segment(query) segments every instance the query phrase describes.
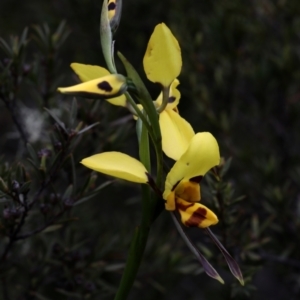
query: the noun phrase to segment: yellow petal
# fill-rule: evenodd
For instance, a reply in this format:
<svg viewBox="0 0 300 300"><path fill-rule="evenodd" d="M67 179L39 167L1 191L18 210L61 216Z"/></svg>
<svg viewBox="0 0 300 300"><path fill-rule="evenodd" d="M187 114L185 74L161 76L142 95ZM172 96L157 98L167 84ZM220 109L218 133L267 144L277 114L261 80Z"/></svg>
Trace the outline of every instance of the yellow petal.
<svg viewBox="0 0 300 300"><path fill-rule="evenodd" d="M205 173L213 167L219 164L220 160L219 148L216 140L211 133L207 132L203 132L201 133L197 133L191 140L187 150L174 165L168 174L166 179L165 186L165 190L163 196L164 199L166 199L173 189L176 184L182 180L187 181L191 178L198 176L204 176Z"/></svg>
<svg viewBox="0 0 300 300"><path fill-rule="evenodd" d="M117 106L121 106L126 107L126 97L125 95L121 95L121 96L109 99L107 99L107 103L108 101L109 103Z"/></svg>
<svg viewBox="0 0 300 300"><path fill-rule="evenodd" d="M218 219L217 217L210 209L203 205L199 203L191 203L186 201L179 198L177 198L176 201L176 207L178 210L181 216L181 220L184 225L188 227L194 227L205 228L209 226L214 225L218 223Z"/></svg>
<svg viewBox="0 0 300 300"><path fill-rule="evenodd" d="M196 202L200 201L201 197L200 192L200 187L199 183L194 182L190 181L180 181L180 183L176 186L175 191L176 196L180 198L189 202Z"/></svg>
<svg viewBox="0 0 300 300"><path fill-rule="evenodd" d="M187 149L192 138L195 134L193 129L189 123L183 118L179 114L172 110L166 110L159 114L159 120L162 137L162 147L165 154L169 157L177 161Z"/></svg>
<svg viewBox="0 0 300 300"><path fill-rule="evenodd" d="M124 76L117 74L109 75L96 79L95 79L82 83L70 87L62 88L58 88L59 92L76 96L80 96L88 98L96 99L103 98L113 98L122 94L127 90L127 86L126 79Z"/></svg>
<svg viewBox="0 0 300 300"><path fill-rule="evenodd" d="M162 84L165 87L169 87L173 81L180 73L182 65L181 52L178 42L171 32L169 28L163 23L156 25L153 33L150 38L146 51L143 62L145 72L148 79L153 82Z"/></svg>
<svg viewBox="0 0 300 300"><path fill-rule="evenodd" d="M117 152L106 152L98 154L85 158L81 162L84 166L98 172L119 178L138 183L148 183L147 171L143 164L134 158L127 155L123 153Z"/></svg>
<svg viewBox="0 0 300 300"><path fill-rule="evenodd" d="M180 83L178 79L175 79L172 83L170 88L169 95L169 102L166 107L165 110L173 109L176 108L179 103L180 97L181 96L180 92L177 88L177 87L179 84ZM155 102L154 100L155 107L157 107L157 108L161 106L163 96L162 91Z"/></svg>
<svg viewBox="0 0 300 300"><path fill-rule="evenodd" d="M165 203L165 209L169 211L174 211L176 208L175 197L175 193L173 190L168 196Z"/></svg>
<svg viewBox="0 0 300 300"><path fill-rule="evenodd" d="M100 78L110 74L110 72L106 69L102 67L94 65L90 65L77 63L73 63L72 62L71 67L73 70L78 76L82 82L90 81L91 80Z"/></svg>
<svg viewBox="0 0 300 300"><path fill-rule="evenodd" d="M102 67L94 65L89 65L77 63L73 63L72 62L71 67L73 70L79 77L82 82L90 81L91 80L100 78L106 76L110 74L109 71ZM114 105L126 107L126 99L125 95L121 95L121 96L109 99L108 102Z"/></svg>

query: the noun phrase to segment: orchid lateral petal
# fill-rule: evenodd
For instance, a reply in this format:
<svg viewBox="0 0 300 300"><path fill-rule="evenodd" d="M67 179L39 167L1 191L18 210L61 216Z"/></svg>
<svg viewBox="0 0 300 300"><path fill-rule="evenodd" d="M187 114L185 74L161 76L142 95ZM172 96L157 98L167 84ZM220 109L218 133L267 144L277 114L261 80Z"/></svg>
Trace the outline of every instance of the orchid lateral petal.
<svg viewBox="0 0 300 300"><path fill-rule="evenodd" d="M86 82L95 79L109 75L110 75L109 71L102 67L94 65L89 65L77 63L73 63L72 62L71 67L73 70L78 76L82 82ZM110 103L114 105L126 107L126 99L125 95L120 95L120 96L106 100Z"/></svg>
<svg viewBox="0 0 300 300"><path fill-rule="evenodd" d="M177 87L180 83L178 79L176 79L172 82L169 93L169 98L168 102L169 102L166 107L165 110L168 110L176 108L179 103L181 94ZM162 104L163 93L161 92L160 94L154 103L156 107L160 107Z"/></svg>
<svg viewBox="0 0 300 300"><path fill-rule="evenodd" d="M159 83L165 87L169 87L175 78L177 78L180 73L182 65L181 52L178 42L171 32L169 28L163 23L156 26L149 40L145 55L143 61L144 68L147 78L151 81L155 83Z"/></svg>
<svg viewBox="0 0 300 300"><path fill-rule="evenodd" d="M221 243L209 228L206 228L206 230L213 241L219 249L224 257L232 274L238 279L241 285L244 285L244 281L242 273L237 263L232 257Z"/></svg>
<svg viewBox="0 0 300 300"><path fill-rule="evenodd" d="M174 222L176 228L181 236L188 247L198 260L201 264L206 274L211 277L217 280L224 285L224 281L218 273L206 259L194 245L190 240L184 231L177 219L174 213L171 213L172 218Z"/></svg>
<svg viewBox="0 0 300 300"><path fill-rule="evenodd" d="M138 160L123 153L119 152L106 152L98 154L85 158L81 162L84 166L98 172L118 178L137 183L147 183L148 181L147 171L143 164Z"/></svg>
<svg viewBox="0 0 300 300"><path fill-rule="evenodd" d="M165 154L172 159L177 160L183 155L187 149L189 145L191 140L195 134L193 129L189 123L183 118L179 114L172 110L164 110L159 116L159 120L162 138L162 147Z"/></svg>
<svg viewBox="0 0 300 300"><path fill-rule="evenodd" d="M103 99L113 98L122 94L127 90L127 85L125 77L119 74L115 74L109 75L103 77L78 84L70 87L62 88L58 88L58 91L62 93L94 99L105 98Z"/></svg>
<svg viewBox="0 0 300 300"><path fill-rule="evenodd" d="M219 164L220 160L219 148L216 140L211 133L207 132L201 132L203 133L198 133L192 138L188 147L186 151L179 159L174 165L168 174L166 179L165 186L165 190L163 196L164 199L167 199L168 195L172 190L175 185L182 180L188 180L194 177L202 176L213 167Z"/></svg>
<svg viewBox="0 0 300 300"><path fill-rule="evenodd" d="M176 207L180 214L182 223L186 226L189 227L194 227L205 228L209 226L214 225L218 223L218 219L216 215L209 209L205 206L197 202L192 203L179 198L177 198L176 201Z"/></svg>

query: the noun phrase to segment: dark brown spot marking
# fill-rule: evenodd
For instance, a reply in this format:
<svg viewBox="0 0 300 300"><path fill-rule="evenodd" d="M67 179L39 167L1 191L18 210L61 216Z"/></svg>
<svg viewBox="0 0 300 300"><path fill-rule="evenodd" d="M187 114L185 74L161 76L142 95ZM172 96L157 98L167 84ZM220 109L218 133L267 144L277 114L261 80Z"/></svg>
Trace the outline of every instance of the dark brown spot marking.
<svg viewBox="0 0 300 300"><path fill-rule="evenodd" d="M104 91L107 92L111 92L113 89L111 85L106 81L103 81L101 82L97 85L99 89Z"/></svg>
<svg viewBox="0 0 300 300"><path fill-rule="evenodd" d="M112 2L108 5L108 11L113 10L115 10L116 6L116 3Z"/></svg>
<svg viewBox="0 0 300 300"><path fill-rule="evenodd" d="M173 96L172 96L168 98L168 103L172 103L177 99Z"/></svg>
<svg viewBox="0 0 300 300"><path fill-rule="evenodd" d="M200 183L203 177L201 174L200 176L197 176L192 178L191 177L189 181L191 182Z"/></svg>
<svg viewBox="0 0 300 300"><path fill-rule="evenodd" d="M202 221L206 219L207 210L203 208L198 208L185 223L186 226L191 227L198 227L202 222Z"/></svg>

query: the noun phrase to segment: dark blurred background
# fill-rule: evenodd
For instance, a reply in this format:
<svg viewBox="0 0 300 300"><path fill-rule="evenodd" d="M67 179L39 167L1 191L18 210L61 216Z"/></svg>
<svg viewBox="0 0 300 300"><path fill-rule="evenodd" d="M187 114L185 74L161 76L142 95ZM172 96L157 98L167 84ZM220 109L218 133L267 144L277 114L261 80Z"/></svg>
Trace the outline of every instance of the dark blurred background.
<svg viewBox="0 0 300 300"><path fill-rule="evenodd" d="M138 0L124 0L122 19L116 35L116 49L122 52L137 69L155 99L159 91L158 87L146 80L141 64L148 40L156 24L165 22L178 40L182 50L183 64L180 80L181 101L179 107L181 115L189 121L196 131L210 131L218 140L226 168L231 164L229 169L221 172L219 181L209 174L202 187L202 199L219 215L220 223L212 229L241 266L247 284L243 288L230 274L222 256L201 229L186 231L225 280L224 286L207 277L177 233L168 214L164 212L154 224L141 268L129 299L204 299L283 299L295 300L300 298L300 157L300 0L258 0L240 1L168 0L160 1ZM88 199L82 197L86 178L94 178L89 185L90 193L109 179L104 176L92 174L78 164L82 158L104 150L118 150L137 156L137 145L134 131L135 125L127 111L108 104L77 98L78 107L73 121L87 126L100 121L67 151L73 152L73 164L68 162L55 173L58 180L38 195L35 208L26 218L25 226L17 234L24 234L48 223L48 229L16 242L1 263L2 299L112 299L119 282L132 233L140 218L139 187L120 181L115 182ZM104 65L99 36L99 18L102 2L92 0L30 1L0 0L0 37L8 42L11 36L21 36L24 28L28 27L27 43L20 59L11 57L0 48L1 69L0 88L7 90L16 77L18 89L14 91L15 115L25 132L26 139L37 152L44 148L55 152L54 122L42 108L47 107L65 123L69 116L72 98L56 94L56 87L76 83L76 78L69 67L71 62ZM27 159L28 153L13 119L12 109L1 100L0 122L1 176L8 185L17 173L16 169L21 163L32 183L28 198L33 197L39 189L40 182ZM3 214L0 225L2 253L9 242L7 236L18 226L20 219L9 220L5 211L19 208L8 196L2 196L0 204ZM55 48L41 41L34 26L46 26L52 35L64 19L66 39ZM84 199L82 203L52 219L70 197L67 190L72 186L72 204ZM16 67L18 76L5 68L12 60ZM50 201L53 193L57 202ZM39 160L46 155L38 153Z"/></svg>

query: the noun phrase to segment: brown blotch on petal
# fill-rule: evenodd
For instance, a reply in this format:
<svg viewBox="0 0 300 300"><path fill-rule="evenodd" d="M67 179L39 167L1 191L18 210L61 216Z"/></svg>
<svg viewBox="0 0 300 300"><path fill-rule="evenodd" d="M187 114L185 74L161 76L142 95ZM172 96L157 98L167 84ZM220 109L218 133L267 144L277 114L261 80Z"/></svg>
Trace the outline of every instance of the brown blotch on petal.
<svg viewBox="0 0 300 300"><path fill-rule="evenodd" d="M111 92L113 89L111 85L106 81L103 81L101 82L97 85L99 89L107 92Z"/></svg>
<svg viewBox="0 0 300 300"><path fill-rule="evenodd" d="M116 4L113 2L111 2L108 6L108 11L113 10L116 8Z"/></svg>
<svg viewBox="0 0 300 300"><path fill-rule="evenodd" d="M168 103L172 103L177 99L173 96L172 96L168 98Z"/></svg>
<svg viewBox="0 0 300 300"><path fill-rule="evenodd" d="M190 182L200 183L203 177L202 175L198 176L197 176L189 179Z"/></svg>
<svg viewBox="0 0 300 300"><path fill-rule="evenodd" d="M198 208L185 223L186 226L191 227L198 227L202 222L202 221L206 219L207 210L203 208Z"/></svg>

